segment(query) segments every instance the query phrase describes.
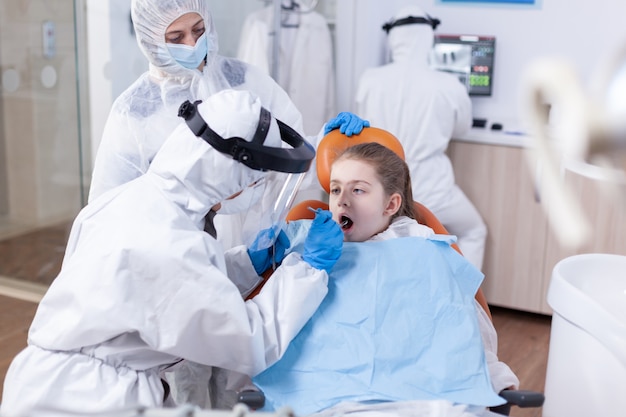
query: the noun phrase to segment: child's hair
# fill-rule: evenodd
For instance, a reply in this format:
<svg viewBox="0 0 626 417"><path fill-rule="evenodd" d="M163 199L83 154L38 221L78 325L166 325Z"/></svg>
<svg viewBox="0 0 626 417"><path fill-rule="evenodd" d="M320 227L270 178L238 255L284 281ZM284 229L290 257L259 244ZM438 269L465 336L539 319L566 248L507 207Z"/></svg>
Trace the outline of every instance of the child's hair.
<svg viewBox="0 0 626 417"><path fill-rule="evenodd" d="M385 193L389 196L397 192L401 197L402 201L400 209L390 218L392 220L400 216L406 216L415 219L410 172L407 165L395 152L384 146L378 143L373 142L371 143L362 143L347 148L338 154L334 162L347 159L357 160L365 162L372 166L382 184Z"/></svg>

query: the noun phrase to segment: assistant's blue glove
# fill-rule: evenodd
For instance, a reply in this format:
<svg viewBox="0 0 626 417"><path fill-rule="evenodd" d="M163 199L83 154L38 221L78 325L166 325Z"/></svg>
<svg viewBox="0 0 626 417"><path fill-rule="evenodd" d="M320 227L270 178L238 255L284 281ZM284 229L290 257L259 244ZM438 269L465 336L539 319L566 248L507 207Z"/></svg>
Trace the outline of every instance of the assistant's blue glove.
<svg viewBox="0 0 626 417"><path fill-rule="evenodd" d="M364 127L369 127L370 125L369 121L361 119L361 118L354 114L349 112L340 112L337 116L326 123L324 130L325 135L338 127L341 133L349 137L353 135L358 135Z"/></svg>
<svg viewBox="0 0 626 417"><path fill-rule="evenodd" d="M313 268L324 270L329 272L338 260L342 251L344 236L340 227L332 218L331 213L327 210L323 210L318 208L310 229L304 243L304 247L303 260L310 264Z"/></svg>
<svg viewBox="0 0 626 417"><path fill-rule="evenodd" d="M279 263L284 259L286 250L290 246L290 242L287 236L283 230L281 230L273 246L256 251L247 250L248 254L256 272L260 275L264 272L271 266L273 262ZM265 229L258 234L252 247L256 247L256 242L260 239L267 239L268 232L272 238L274 233L272 229Z"/></svg>

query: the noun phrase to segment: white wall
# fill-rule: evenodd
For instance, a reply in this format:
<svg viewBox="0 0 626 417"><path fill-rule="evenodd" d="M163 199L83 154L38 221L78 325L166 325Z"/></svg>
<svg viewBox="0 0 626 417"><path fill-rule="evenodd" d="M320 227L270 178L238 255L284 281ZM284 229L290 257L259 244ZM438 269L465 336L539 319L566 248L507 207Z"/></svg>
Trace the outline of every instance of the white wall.
<svg viewBox="0 0 626 417"><path fill-rule="evenodd" d="M339 110L353 110L354 87L358 81L359 76L365 68L382 64L385 54L384 44L385 34L380 28L383 23L393 17L398 8L406 4L417 4L426 12L442 21L437 33L466 33L497 36L494 84L492 97L472 97L475 117L484 117L490 121L503 123L506 128L520 128L518 109L520 81L524 70L529 62L540 57L559 56L571 61L584 83L588 84L600 62L604 60L622 44L626 42L626 27L623 20L626 15L626 2L611 0L538 0L538 6L528 7L487 4L483 5L456 5L442 4L436 0L388 0L382 1L360 0L343 0L337 3L337 30L338 100Z"/></svg>
<svg viewBox="0 0 626 417"><path fill-rule="evenodd" d="M266 1L260 0L207 0L218 35L219 49L220 55L235 57L237 56L238 45L243 22L249 14L270 4Z"/></svg>
<svg viewBox="0 0 626 417"><path fill-rule="evenodd" d="M381 28L382 24L392 18L396 11L405 4L416 4L428 13L442 20L437 33L467 33L497 36L497 44L493 93L491 97L472 97L475 116L502 123L509 129L519 128L518 103L520 79L529 62L543 56L560 56L570 60L584 82L589 82L593 72L619 45L626 42L626 25L622 24L626 12L626 2L611 0L538 0L538 6L528 7L487 4L481 5L448 5L435 0L336 0L335 34L336 38L337 106L338 111L353 110L353 99L358 78L365 68L383 64L386 58L385 35ZM119 58L120 53L137 54L141 57L135 42L130 35L127 17L130 0L88 0L90 69L93 152L97 149L102 127L112 100L143 69L133 57ZM209 0L219 35L221 54L234 56L242 23L248 13L268 3L260 0ZM127 44L128 48L112 47L112 43ZM119 72L118 64L125 65L124 71ZM129 79L119 79L120 75L126 75Z"/></svg>

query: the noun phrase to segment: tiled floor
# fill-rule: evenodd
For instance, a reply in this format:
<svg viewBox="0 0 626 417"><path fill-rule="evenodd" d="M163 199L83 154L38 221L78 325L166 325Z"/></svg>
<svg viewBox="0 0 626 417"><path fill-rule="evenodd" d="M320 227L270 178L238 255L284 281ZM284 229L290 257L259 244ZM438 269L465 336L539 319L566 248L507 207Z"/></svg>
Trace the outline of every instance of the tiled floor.
<svg viewBox="0 0 626 417"><path fill-rule="evenodd" d="M60 224L0 240L0 390L11 359L26 345L27 330L36 311L37 301L54 278L60 269L66 243L69 232L70 224ZM501 360L508 364L519 377L522 389L543 391L547 361L550 329L550 317L537 315L493 307L492 312L494 322L499 338L499 355ZM541 417L541 409L526 409L512 408L511 417Z"/></svg>
<svg viewBox="0 0 626 417"><path fill-rule="evenodd" d="M59 272L69 232L72 223L64 223L27 232L23 234L0 240L0 276L46 285L49 285Z"/></svg>
<svg viewBox="0 0 626 417"><path fill-rule="evenodd" d="M37 307L36 303L17 299L12 297L0 296L0 389L2 389L6 372L14 356L22 349L26 346L27 332Z"/></svg>

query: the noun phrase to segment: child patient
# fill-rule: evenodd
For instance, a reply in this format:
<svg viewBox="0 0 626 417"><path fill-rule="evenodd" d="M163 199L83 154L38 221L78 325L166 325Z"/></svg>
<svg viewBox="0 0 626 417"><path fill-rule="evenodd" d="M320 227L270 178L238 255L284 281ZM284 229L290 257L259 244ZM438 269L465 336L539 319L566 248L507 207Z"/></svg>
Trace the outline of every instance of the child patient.
<svg viewBox="0 0 626 417"><path fill-rule="evenodd" d="M341 257L330 273L329 292L317 311L291 344L283 358L270 368L253 378L253 382L266 394L265 412L289 405L299 416L321 412L346 412L369 407L395 407L394 414L403 414L397 409L409 404L414 411L415 400L443 400L447 403L483 407L505 403L496 393L505 388L517 387L519 381L506 365L498 361L496 333L487 315L474 298L483 278L482 274L452 248L453 236L439 235L415 220L410 178L407 164L392 151L378 143L363 143L348 148L336 158L331 170L329 204L333 219L343 227L345 245ZM288 223L287 233L291 241L290 251L300 251L310 220L302 220Z"/></svg>

